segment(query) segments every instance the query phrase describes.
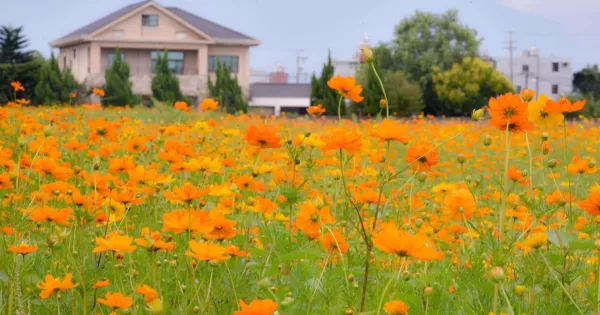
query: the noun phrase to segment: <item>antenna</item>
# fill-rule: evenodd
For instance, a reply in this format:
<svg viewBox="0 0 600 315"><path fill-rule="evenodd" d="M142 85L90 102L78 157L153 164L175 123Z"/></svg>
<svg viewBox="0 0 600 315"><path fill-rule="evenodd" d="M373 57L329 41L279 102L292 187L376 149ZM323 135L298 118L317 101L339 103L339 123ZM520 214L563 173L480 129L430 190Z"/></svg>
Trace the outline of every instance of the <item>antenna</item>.
<svg viewBox="0 0 600 315"><path fill-rule="evenodd" d="M297 49L296 52L296 83L298 83L300 82L300 78L302 71L303 70L302 65L307 59L307 57L306 56L302 56L302 53L305 51L302 49Z"/></svg>

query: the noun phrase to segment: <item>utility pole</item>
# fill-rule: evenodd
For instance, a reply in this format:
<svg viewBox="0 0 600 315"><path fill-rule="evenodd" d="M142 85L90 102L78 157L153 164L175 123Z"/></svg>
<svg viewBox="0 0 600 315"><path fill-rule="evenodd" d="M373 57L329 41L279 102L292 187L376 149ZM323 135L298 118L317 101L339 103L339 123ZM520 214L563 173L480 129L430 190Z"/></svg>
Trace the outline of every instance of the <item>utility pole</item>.
<svg viewBox="0 0 600 315"><path fill-rule="evenodd" d="M307 60L307 57L300 55L305 51L301 49L297 49L296 52L297 53L296 60L296 83L300 83L300 77L303 69L301 64Z"/></svg>
<svg viewBox="0 0 600 315"><path fill-rule="evenodd" d="M539 48L536 48L536 56L537 60L536 71L536 94L539 95L539 87L540 75L539 77L540 71L540 55Z"/></svg>
<svg viewBox="0 0 600 315"><path fill-rule="evenodd" d="M513 84L514 84L513 65L513 52L516 48L515 44L517 43L512 38L512 31L509 31L509 38L508 42L504 42L509 46L503 48L508 50L509 52L509 59L510 75L510 79Z"/></svg>

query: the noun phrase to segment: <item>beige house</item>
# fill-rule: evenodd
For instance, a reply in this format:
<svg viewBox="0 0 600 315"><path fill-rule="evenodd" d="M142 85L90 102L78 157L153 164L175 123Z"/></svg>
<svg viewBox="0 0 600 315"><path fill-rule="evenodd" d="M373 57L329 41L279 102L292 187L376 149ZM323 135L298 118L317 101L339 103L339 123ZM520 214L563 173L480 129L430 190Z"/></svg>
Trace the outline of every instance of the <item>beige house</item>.
<svg viewBox="0 0 600 315"><path fill-rule="evenodd" d="M106 68L112 64L118 47L123 58L129 64L134 93L142 95L151 95L151 82L157 56L168 50L169 68L178 76L182 91L186 96L199 97L205 95L209 76L214 80L216 66L218 62L228 65L231 71L236 75L245 95L249 93L250 70L249 65L249 47L258 45L260 41L200 17L194 14L175 7L164 7L154 1L144 1L129 5L50 43L51 46L59 49L58 61L61 69L69 67L78 81L85 82L90 87L97 87L104 84L104 73Z"/></svg>

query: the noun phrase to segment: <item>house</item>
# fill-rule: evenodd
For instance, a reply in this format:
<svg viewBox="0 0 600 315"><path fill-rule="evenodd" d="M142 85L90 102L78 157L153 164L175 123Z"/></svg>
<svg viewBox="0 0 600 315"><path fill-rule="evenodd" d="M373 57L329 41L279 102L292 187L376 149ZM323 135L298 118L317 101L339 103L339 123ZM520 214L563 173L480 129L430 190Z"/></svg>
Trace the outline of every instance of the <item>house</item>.
<svg viewBox="0 0 600 315"><path fill-rule="evenodd" d="M168 51L169 68L178 77L183 94L195 98L206 95L208 78L214 80L217 62L227 65L238 80L244 94L248 96L250 77L249 57L250 47L260 44L258 40L198 16L193 13L174 7L165 7L154 1L145 1L131 4L74 31L50 43L52 47L59 49L58 59L60 68L69 67L77 80L85 83L90 87L98 87L105 83L104 76L105 70L115 59L117 47L125 61L129 64L134 93L145 96L152 95L151 82L158 54Z"/></svg>
<svg viewBox="0 0 600 315"><path fill-rule="evenodd" d="M572 62L570 58L551 56L541 56L536 48L532 48L529 50L523 51L521 55L512 56L512 71L511 70L511 62L509 56L494 57L496 69L504 74L510 81L512 72L512 80L516 93L526 88L535 90L539 94L544 94L551 98L556 99L572 92L573 88L572 84L573 74Z"/></svg>
<svg viewBox="0 0 600 315"><path fill-rule="evenodd" d="M311 88L311 84L267 83L253 83L250 88L250 100L249 105L252 112L258 113L264 115L274 115L278 116L282 113L289 113L306 114L306 108L310 107Z"/></svg>

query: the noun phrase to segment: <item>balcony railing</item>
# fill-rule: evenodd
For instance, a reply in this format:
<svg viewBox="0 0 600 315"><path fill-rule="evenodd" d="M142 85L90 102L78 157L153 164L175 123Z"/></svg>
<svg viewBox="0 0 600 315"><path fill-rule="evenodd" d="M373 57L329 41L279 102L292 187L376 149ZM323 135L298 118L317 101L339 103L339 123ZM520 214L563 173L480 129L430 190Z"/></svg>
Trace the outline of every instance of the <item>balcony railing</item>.
<svg viewBox="0 0 600 315"><path fill-rule="evenodd" d="M208 87L208 75L196 75L177 75L180 85L183 94L189 96L201 96L207 93ZM132 89L135 94L144 95L152 95L152 75L134 75L130 77L132 84ZM104 85L105 82L104 73L99 73L88 76L87 83L89 87L96 87Z"/></svg>

